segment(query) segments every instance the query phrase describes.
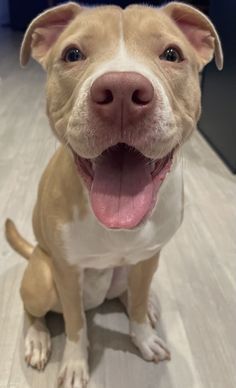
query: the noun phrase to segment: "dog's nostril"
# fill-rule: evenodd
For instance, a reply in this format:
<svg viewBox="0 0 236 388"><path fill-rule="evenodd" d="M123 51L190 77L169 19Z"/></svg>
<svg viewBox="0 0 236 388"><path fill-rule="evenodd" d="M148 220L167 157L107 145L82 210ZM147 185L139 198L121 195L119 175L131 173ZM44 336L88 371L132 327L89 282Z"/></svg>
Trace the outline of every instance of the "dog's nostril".
<svg viewBox="0 0 236 388"><path fill-rule="evenodd" d="M106 89L103 92L102 99L101 97L100 101L97 101L98 103L102 105L104 104L108 104L112 102L113 100L113 95L111 91L112 90Z"/></svg>
<svg viewBox="0 0 236 388"><path fill-rule="evenodd" d="M132 95L132 102L137 105L146 105L150 102L150 98L144 94L146 93L141 91L141 90L138 89L134 91Z"/></svg>

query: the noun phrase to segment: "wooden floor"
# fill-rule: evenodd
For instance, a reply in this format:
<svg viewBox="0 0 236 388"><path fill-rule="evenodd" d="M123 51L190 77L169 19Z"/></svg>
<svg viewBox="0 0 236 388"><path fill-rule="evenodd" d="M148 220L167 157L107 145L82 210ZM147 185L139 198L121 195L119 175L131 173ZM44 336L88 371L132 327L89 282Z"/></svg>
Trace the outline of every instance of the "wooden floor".
<svg viewBox="0 0 236 388"><path fill-rule="evenodd" d="M172 361L156 365L142 360L128 337L128 321L118 301L105 304L87 315L91 348L90 353L91 380L88 388L236 388L236 371L235 367L236 349L236 177L231 174L197 132L184 148L186 207L184 224L163 252L161 264L153 285L156 295L157 307L162 311L158 331L168 343L172 353ZM50 131L44 112L45 104L43 93L43 84L45 77L38 65L31 63L27 70L21 70L18 64L19 35L6 30L0 32L0 130L0 205L1 223L0 246L0 388L54 388L65 339L61 316L49 315L49 323L53 336L53 352L51 360L44 373L39 373L25 366L23 358L23 310L19 294L19 286L26 262L8 247L3 235L3 224L6 217L14 218L22 234L32 241L31 217L38 181L43 169L56 147L56 142Z"/></svg>

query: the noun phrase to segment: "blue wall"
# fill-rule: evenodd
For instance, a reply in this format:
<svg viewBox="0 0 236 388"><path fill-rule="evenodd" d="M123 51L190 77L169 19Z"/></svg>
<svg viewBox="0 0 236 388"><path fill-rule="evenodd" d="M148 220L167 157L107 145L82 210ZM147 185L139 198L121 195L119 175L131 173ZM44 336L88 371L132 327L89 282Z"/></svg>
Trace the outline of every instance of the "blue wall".
<svg viewBox="0 0 236 388"><path fill-rule="evenodd" d="M8 24L9 22L9 15L8 4L8 0L0 0L0 27L3 24Z"/></svg>

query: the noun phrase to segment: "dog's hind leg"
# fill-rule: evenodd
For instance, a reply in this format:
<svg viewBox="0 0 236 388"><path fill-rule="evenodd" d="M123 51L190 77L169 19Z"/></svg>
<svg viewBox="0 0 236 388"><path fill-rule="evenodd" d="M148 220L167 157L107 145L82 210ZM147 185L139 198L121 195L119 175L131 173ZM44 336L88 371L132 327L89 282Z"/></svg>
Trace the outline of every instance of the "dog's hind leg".
<svg viewBox="0 0 236 388"><path fill-rule="evenodd" d="M29 365L39 370L43 370L49 358L51 350L51 341L50 334L45 322L45 316L48 311L52 310L60 312L60 307L56 289L54 284L50 262L50 258L42 250L39 246L36 246L29 260L29 263L25 271L22 282L20 291L25 310L25 327L26 331L25 336L25 359L28 365Z"/></svg>

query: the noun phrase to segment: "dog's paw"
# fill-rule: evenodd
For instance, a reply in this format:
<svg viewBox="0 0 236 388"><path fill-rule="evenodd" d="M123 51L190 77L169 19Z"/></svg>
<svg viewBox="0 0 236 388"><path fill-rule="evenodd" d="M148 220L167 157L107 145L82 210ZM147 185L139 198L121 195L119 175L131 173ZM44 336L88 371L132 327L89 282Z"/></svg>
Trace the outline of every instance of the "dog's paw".
<svg viewBox="0 0 236 388"><path fill-rule="evenodd" d="M37 318L32 325L28 328L25 339L25 360L28 365L39 370L43 370L47 364L51 351L51 341L50 334L43 320Z"/></svg>
<svg viewBox="0 0 236 388"><path fill-rule="evenodd" d="M79 337L78 341L72 341L67 338L66 341L61 368L59 373L58 382L58 387L69 388L86 388L89 379L88 366L88 354L87 350L88 344L86 328L79 331Z"/></svg>
<svg viewBox="0 0 236 388"><path fill-rule="evenodd" d="M137 348L139 349L144 359L148 361L152 361L157 362L165 360L170 360L170 353L166 345L162 339L158 336L154 329L150 327L149 323L140 324L133 321L130 323L131 337Z"/></svg>
<svg viewBox="0 0 236 388"><path fill-rule="evenodd" d="M87 362L84 360L69 360L64 362L63 363L59 374L58 381L58 387L62 388L86 388L88 383L89 377Z"/></svg>

